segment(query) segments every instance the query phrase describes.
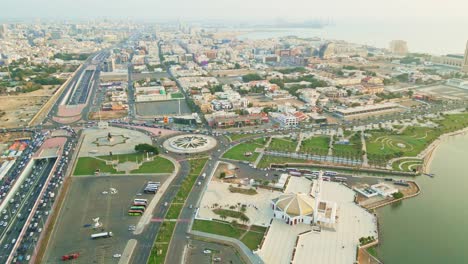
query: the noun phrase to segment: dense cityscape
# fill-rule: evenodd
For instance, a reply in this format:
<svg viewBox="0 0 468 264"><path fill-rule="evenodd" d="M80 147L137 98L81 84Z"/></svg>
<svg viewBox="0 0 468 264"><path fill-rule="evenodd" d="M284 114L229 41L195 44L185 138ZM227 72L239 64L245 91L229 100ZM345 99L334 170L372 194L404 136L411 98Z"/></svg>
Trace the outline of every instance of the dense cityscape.
<svg viewBox="0 0 468 264"><path fill-rule="evenodd" d="M464 203L443 197L433 189L453 180L443 171L453 163L439 160L444 156L464 162L468 119L468 43L459 43L460 53L443 55L424 53L411 49L411 43L400 39L389 39L386 48L315 36L294 35L287 30L294 28L325 28L331 23L320 20L279 24L258 27L184 21L153 23L127 20L95 19L86 21L5 22L0 27L0 263L208 263L360 263L441 263L446 255L436 250L425 260L425 248L413 249L414 254L400 251L408 239L452 223L433 220L417 230L420 222L405 228L409 218L390 218L407 210L420 214L415 203L437 204L432 213L461 224L466 204L444 211L445 205L432 200L438 197L448 203ZM447 263L461 263L467 256L458 251ZM405 239L392 236L391 231L398 229L409 236ZM464 193L456 187L446 187L442 192Z"/></svg>

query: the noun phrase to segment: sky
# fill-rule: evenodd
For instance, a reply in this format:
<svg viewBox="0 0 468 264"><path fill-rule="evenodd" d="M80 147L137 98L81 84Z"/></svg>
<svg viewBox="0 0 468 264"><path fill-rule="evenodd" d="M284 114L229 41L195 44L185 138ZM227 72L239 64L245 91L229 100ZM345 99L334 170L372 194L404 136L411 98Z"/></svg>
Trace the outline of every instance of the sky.
<svg viewBox="0 0 468 264"><path fill-rule="evenodd" d="M393 39L407 40L410 51L436 54L463 53L468 36L468 0L163 0L1 0L0 11L0 21L32 19L32 18L65 19L69 20L102 18L115 19L130 19L134 21L175 21L192 22L213 21L220 22L261 24L278 21L298 22L312 20L329 21L336 25L321 33L320 36L385 47Z"/></svg>
<svg viewBox="0 0 468 264"><path fill-rule="evenodd" d="M325 18L338 19L347 18L400 19L423 18L440 19L467 18L468 0L317 0L163 0L29 0L3 0L0 10L0 17L7 18L28 18L32 17L53 18L93 18L98 17L121 18L128 17L150 19L217 19L240 20L255 20L280 18L287 19L298 19Z"/></svg>

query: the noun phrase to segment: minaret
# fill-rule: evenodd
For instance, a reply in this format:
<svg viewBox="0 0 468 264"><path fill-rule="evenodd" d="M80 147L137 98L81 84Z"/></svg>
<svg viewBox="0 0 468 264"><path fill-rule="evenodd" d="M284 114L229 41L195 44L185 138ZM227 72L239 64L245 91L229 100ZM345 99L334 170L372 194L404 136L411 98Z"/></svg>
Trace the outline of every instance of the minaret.
<svg viewBox="0 0 468 264"><path fill-rule="evenodd" d="M468 73L468 42L467 40L466 47L464 57L464 59L463 63L462 68L461 67L462 72Z"/></svg>
<svg viewBox="0 0 468 264"><path fill-rule="evenodd" d="M315 225L317 224L318 212L320 196L322 181L323 171L321 170L320 169L319 174L317 180L317 187L316 187L314 192L315 206L313 212L313 221Z"/></svg>

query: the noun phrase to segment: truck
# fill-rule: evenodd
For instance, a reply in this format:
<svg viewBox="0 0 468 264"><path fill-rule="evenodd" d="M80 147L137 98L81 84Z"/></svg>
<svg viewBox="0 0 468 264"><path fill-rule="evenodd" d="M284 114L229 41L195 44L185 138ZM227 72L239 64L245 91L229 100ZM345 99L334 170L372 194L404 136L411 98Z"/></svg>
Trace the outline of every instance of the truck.
<svg viewBox="0 0 468 264"><path fill-rule="evenodd" d="M113 233L111 232L103 232L101 233L92 234L91 236L91 239L108 238L113 236Z"/></svg>

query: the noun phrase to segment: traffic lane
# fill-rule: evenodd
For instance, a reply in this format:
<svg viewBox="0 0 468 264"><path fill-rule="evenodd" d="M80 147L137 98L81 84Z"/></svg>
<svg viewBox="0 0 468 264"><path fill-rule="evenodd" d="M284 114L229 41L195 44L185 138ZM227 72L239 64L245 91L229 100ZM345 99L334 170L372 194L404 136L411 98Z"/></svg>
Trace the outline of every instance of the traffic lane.
<svg viewBox="0 0 468 264"><path fill-rule="evenodd" d="M142 236L141 234L136 237L138 241L137 246L132 256L132 263L146 263L149 258L153 244L161 226L161 222L151 222L145 229L142 234L149 234L146 236ZM187 161L180 162L180 169L170 186L166 189L153 214L153 218L163 219L164 218L169 206L163 206L166 201L169 205L175 197L179 189L179 187L182 182L188 174L190 169Z"/></svg>
<svg viewBox="0 0 468 264"><path fill-rule="evenodd" d="M49 165L44 167L44 169L37 181L29 196L25 197L26 201L17 212L16 215L21 214L21 216L29 216L32 212L28 211L40 197L39 196L41 190L43 185L47 179L48 174L49 175L54 163L53 161L48 161ZM11 232L6 234L5 240L2 241L3 248L7 254L0 258L0 260L6 260L7 257L12 248L13 244L9 244L13 239L17 239L25 223L25 219L21 220L17 217L12 221L14 221ZM5 244L9 245L5 250Z"/></svg>
<svg viewBox="0 0 468 264"><path fill-rule="evenodd" d="M212 164L216 164L217 159L213 157L204 168L200 174L206 174L208 178L199 176L198 177L196 182L201 182L201 185L195 184L189 194L183 207L179 217L180 220L177 224L168 249L167 259L169 263L181 263L183 256L179 252L183 252L188 242L187 236L189 231L190 223L195 215L196 211L196 206L203 193L204 188L205 188L209 181L208 179L212 172L215 168L215 166L209 166L208 164Z"/></svg>
<svg viewBox="0 0 468 264"><path fill-rule="evenodd" d="M191 239L189 243L189 249L187 253L186 264L212 263L212 260L216 262L223 263L239 264L244 263L240 258L238 254L235 249L230 246L222 245L216 243L212 243L198 240L193 240ZM210 253L204 253L205 249L211 251ZM219 260L214 260L219 258Z"/></svg>

